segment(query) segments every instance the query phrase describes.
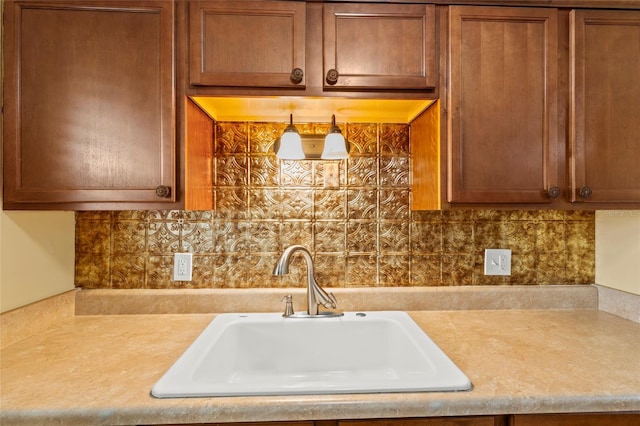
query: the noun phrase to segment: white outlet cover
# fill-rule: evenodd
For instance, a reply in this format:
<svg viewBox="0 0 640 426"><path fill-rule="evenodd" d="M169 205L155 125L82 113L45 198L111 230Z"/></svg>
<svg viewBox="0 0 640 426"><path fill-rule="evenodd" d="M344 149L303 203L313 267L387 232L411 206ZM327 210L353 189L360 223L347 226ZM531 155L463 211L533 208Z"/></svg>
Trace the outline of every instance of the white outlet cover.
<svg viewBox="0 0 640 426"><path fill-rule="evenodd" d="M511 249L485 249L484 268L484 275L496 275L507 276L511 275Z"/></svg>
<svg viewBox="0 0 640 426"><path fill-rule="evenodd" d="M174 266L173 281L192 281L192 253L174 253Z"/></svg>

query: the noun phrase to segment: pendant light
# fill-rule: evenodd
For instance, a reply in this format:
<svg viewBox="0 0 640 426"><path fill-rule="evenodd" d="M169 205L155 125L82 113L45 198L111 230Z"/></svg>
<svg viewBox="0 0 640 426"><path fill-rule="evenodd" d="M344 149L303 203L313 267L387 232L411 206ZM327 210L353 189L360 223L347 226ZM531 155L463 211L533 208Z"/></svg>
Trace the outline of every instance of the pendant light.
<svg viewBox="0 0 640 426"><path fill-rule="evenodd" d="M279 140L279 144L275 145L276 155L279 159L288 160L300 160L306 158L302 148L301 138L299 133L293 122L292 114L290 114L290 124L285 129Z"/></svg>
<svg viewBox="0 0 640 426"><path fill-rule="evenodd" d="M325 138L323 151L321 155L321 159L326 160L339 160L348 158L348 153L344 136L341 134L341 130L336 124L335 115L332 115L331 126Z"/></svg>

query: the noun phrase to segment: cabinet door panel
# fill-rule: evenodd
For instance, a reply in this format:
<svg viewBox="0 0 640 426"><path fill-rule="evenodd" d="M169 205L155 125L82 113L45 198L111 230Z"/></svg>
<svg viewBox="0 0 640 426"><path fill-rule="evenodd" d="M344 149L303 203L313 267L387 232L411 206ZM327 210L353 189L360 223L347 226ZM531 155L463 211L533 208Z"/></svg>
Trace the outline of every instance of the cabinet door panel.
<svg viewBox="0 0 640 426"><path fill-rule="evenodd" d="M450 72L448 172L448 198L450 202L487 202L538 203L551 201L547 191L557 183L557 11L553 9L470 7L450 7Z"/></svg>
<svg viewBox="0 0 640 426"><path fill-rule="evenodd" d="M202 1L189 2L190 26L189 42L190 46L190 82L194 85L249 87L287 87L305 89L305 2L267 1ZM292 72L296 67L304 72L300 81L292 81Z"/></svg>
<svg viewBox="0 0 640 426"><path fill-rule="evenodd" d="M511 424L514 426L536 426L540 425L551 426L635 426L640 424L640 413L629 413L625 414L609 413L597 413L595 414L559 414L537 415L514 415Z"/></svg>
<svg viewBox="0 0 640 426"><path fill-rule="evenodd" d="M426 426L494 426L496 419L492 416L471 416L467 417L450 417L428 418L385 419L367 420L343 420L338 422L338 426Z"/></svg>
<svg viewBox="0 0 640 426"><path fill-rule="evenodd" d="M572 201L593 202L640 202L640 100L640 11L615 12L611 11L573 11L571 15L571 62L573 66L571 75L570 158L572 189ZM585 195L591 193L591 197L581 198L581 188L591 188Z"/></svg>
<svg viewBox="0 0 640 426"><path fill-rule="evenodd" d="M314 426L314 421L301 421L297 422L293 421L289 422L285 421L279 421L277 422L254 422L232 423L214 423L200 424L200 426ZM189 424L173 424L169 426L189 426Z"/></svg>
<svg viewBox="0 0 640 426"><path fill-rule="evenodd" d="M173 10L172 5L162 1L130 2L78 2L36 3L25 2L7 3L6 40L7 58L5 144L5 206L14 203L157 202L175 200L175 145L173 83ZM161 185L171 188L169 198L156 196L156 188Z"/></svg>
<svg viewBox="0 0 640 426"><path fill-rule="evenodd" d="M392 5L324 4L324 31L323 42L324 64L324 76L332 69L337 71L339 75L335 83L324 81L325 88L426 89L434 88L436 84L435 17L435 7L431 5Z"/></svg>

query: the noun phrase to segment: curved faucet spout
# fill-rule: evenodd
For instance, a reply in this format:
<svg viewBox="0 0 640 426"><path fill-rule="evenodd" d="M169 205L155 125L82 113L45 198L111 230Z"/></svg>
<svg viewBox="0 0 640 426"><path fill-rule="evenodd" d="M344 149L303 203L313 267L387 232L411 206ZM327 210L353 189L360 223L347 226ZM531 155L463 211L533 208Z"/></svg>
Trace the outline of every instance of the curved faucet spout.
<svg viewBox="0 0 640 426"><path fill-rule="evenodd" d="M335 298L332 294L327 292L319 286L315 278L313 260L310 252L304 247L300 245L293 245L285 249L273 269L273 275L278 276L288 274L290 262L292 257L296 252L300 252L303 256L307 265L307 313L311 316L318 316L318 305L321 304L325 307L336 308L337 302Z"/></svg>

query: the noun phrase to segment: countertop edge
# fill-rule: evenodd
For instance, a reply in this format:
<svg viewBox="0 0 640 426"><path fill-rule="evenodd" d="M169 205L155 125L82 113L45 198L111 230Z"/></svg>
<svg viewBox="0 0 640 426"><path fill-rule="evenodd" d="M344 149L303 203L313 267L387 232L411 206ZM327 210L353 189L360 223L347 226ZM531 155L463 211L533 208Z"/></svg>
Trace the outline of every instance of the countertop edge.
<svg viewBox="0 0 640 426"><path fill-rule="evenodd" d="M609 397L595 397L587 400L583 397L526 398L520 399L511 397L493 398L480 398L476 400L453 400L445 397L438 399L429 399L417 397L412 394L403 394L404 400L383 400L390 394L381 394L379 398L366 398L345 402L334 395L328 400L321 396L313 396L313 400L304 401L299 398L279 398L275 401L261 397L265 401L257 405L261 406L271 403L278 403L278 410L262 410L262 414L257 419L255 406L239 404L230 410L228 397L224 406L187 407L183 406L172 409L152 409L145 407L120 409L106 408L102 409L36 410L4 410L0 415L0 424L31 425L36 421L42 423L56 422L67 425L78 425L95 424L99 425L172 423L251 422L325 420L446 417L463 416L483 416L512 414L629 413L640 413L640 398L636 395Z"/></svg>

